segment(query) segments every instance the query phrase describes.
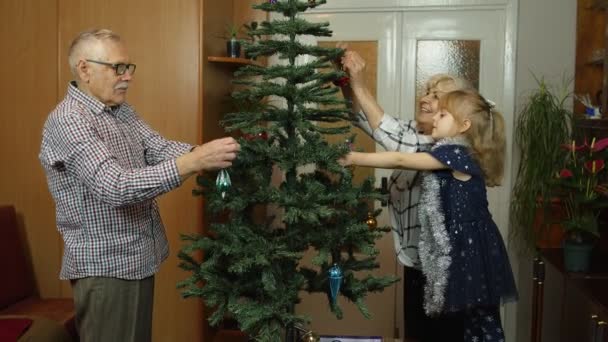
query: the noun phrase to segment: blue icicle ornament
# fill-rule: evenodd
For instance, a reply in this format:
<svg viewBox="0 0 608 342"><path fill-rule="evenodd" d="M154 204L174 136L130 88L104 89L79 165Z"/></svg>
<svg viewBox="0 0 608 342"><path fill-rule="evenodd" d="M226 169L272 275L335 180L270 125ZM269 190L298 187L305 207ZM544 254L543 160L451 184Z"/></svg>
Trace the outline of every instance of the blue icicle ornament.
<svg viewBox="0 0 608 342"><path fill-rule="evenodd" d="M225 169L221 169L217 176L216 181L216 186L217 190L221 192L222 199L224 199L227 192L231 185L231 182L229 174L227 170Z"/></svg>
<svg viewBox="0 0 608 342"><path fill-rule="evenodd" d="M335 304L337 299L338 293L339 293L343 277L342 269L336 263L328 270L330 293L330 297L332 304Z"/></svg>

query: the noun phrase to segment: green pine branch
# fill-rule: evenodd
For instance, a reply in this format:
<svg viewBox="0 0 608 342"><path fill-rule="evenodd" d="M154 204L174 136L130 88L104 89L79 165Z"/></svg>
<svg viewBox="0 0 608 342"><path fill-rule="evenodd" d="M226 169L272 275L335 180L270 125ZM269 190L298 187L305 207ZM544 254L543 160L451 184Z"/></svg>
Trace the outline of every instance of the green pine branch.
<svg viewBox="0 0 608 342"><path fill-rule="evenodd" d="M286 14L286 19L263 23L248 33L252 37L268 37L245 42L247 50L251 56L278 56L281 64L268 67L252 65L241 68L235 75L234 83L244 88L232 94L236 109L224 117L222 124L226 131L239 133L241 150L237 159L228 171L232 179L232 186L221 193L215 184L214 175L209 173L197 177L198 188L192 194L204 196L209 224L206 236L183 236L185 245L179 254L180 266L191 275L178 284L184 297L201 297L211 312L208 318L210 325L219 325L227 317L235 319L241 329L259 342L281 341L284 330L294 324L308 324L309 318L294 312L302 291L328 293L328 309L341 319L344 314L338 301L334 303L329 296L328 269L336 263L344 273L339 297L355 303L364 317L372 317L364 301L368 294L382 290L396 281L394 277L374 277L371 272L378 267L376 241L389 230L383 227L372 230L365 224L370 202L384 198L374 187L373 178L354 186L352 170L342 167L337 161L350 150L347 141L330 145L327 140L328 135L349 135L353 116L345 101L337 98L338 89L330 83L346 75L342 71L334 69L331 62L337 60L343 53L342 49L313 46L301 43L297 38L302 35L329 36L331 32L327 23L309 23L296 15L324 3L292 0L260 3L256 8ZM312 265L303 264L302 257L310 250L315 250ZM276 215L259 215L268 205L276 208ZM296 64L300 56L312 56L314 60L304 64ZM282 180L278 182L272 172L280 172Z"/></svg>

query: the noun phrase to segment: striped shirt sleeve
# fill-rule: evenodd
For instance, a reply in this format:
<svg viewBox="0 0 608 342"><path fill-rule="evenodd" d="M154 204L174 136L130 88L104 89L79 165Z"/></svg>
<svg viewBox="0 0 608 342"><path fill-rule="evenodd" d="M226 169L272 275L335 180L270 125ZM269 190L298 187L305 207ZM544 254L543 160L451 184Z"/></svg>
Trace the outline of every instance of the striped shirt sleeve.
<svg viewBox="0 0 608 342"><path fill-rule="evenodd" d="M417 129L415 120L401 120L385 113L382 118L379 127L373 131L364 113L361 110L357 115L355 124L374 139L378 143L383 146L386 150L410 153L428 150L433 143L432 137L420 133Z"/></svg>
<svg viewBox="0 0 608 342"><path fill-rule="evenodd" d="M53 117L48 124L46 135L53 140L54 155L46 157L48 163L54 167L60 165L62 169L81 180L98 200L112 206L123 206L152 199L175 188L180 185L180 179L174 159L162 161L153 166L132 168L128 165L122 165L108 148L94 127L83 116L72 113L66 113Z"/></svg>
<svg viewBox="0 0 608 342"><path fill-rule="evenodd" d="M190 151L193 146L189 144L165 139L159 133L154 130L146 123L142 120L131 110L132 116L130 119L132 126L136 129L141 136L144 147L144 153L147 165L156 165L164 161L176 158Z"/></svg>

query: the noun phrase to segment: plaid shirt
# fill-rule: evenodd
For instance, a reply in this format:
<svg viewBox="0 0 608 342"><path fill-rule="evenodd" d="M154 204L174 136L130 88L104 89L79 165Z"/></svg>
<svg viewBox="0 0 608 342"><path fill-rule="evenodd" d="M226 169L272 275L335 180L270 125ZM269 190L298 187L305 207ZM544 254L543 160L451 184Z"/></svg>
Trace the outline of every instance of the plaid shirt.
<svg viewBox="0 0 608 342"><path fill-rule="evenodd" d="M175 158L189 151L190 145L166 140L142 121L127 103L110 108L78 89L73 81L68 87L67 95L49 115L43 129L42 145L39 157L46 174L49 190L56 203L56 223L64 241L64 251L60 279L74 279L91 276L101 276L125 279L142 279L154 274L168 254L168 244L155 197L178 187L181 183L175 162Z"/></svg>
<svg viewBox="0 0 608 342"><path fill-rule="evenodd" d="M418 244L420 232L420 226L417 215L420 193L420 180L421 176L419 171L398 169L392 172L388 185L390 194L389 199L389 212L397 258L401 264L411 267L421 268L418 251ZM431 137L419 133L416 128L416 122L412 120L399 120L385 113L377 130L372 131L366 117L363 113L358 113L357 118L357 125L387 150L410 153L429 150L433 142Z"/></svg>

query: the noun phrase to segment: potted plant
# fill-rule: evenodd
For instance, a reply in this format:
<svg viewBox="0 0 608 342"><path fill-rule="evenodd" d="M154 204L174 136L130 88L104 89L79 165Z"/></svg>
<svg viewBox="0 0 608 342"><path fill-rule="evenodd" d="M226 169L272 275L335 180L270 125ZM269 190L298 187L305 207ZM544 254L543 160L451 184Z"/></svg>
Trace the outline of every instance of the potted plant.
<svg viewBox="0 0 608 342"><path fill-rule="evenodd" d="M526 104L519 114L516 122L515 135L515 140L519 149L520 162L518 168L510 205L511 239L523 252L534 250L537 246L544 247L561 247L561 229L558 224L559 220L560 205L559 200L552 198L550 181L555 171L555 163L563 159L563 153L560 149L560 144L569 140L572 115L564 106L568 93L563 91L558 94L550 89L544 79L535 78L539 87L530 93Z"/></svg>
<svg viewBox="0 0 608 342"><path fill-rule="evenodd" d="M237 37L241 27L233 24L227 26L228 39L226 43L227 53L228 57L236 58L240 57L241 44Z"/></svg>
<svg viewBox="0 0 608 342"><path fill-rule="evenodd" d="M565 209L565 217L563 223L565 233L564 246L564 264L567 271L576 272L583 272L588 270L590 256L594 243L599 236L598 225L598 217L602 208L608 207L608 187L607 180L608 172L604 162L607 156L608 138L597 141L593 139L590 144L585 143L578 145L574 142L562 146L566 153L557 176L554 180L554 193L561 198Z"/></svg>

